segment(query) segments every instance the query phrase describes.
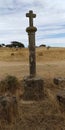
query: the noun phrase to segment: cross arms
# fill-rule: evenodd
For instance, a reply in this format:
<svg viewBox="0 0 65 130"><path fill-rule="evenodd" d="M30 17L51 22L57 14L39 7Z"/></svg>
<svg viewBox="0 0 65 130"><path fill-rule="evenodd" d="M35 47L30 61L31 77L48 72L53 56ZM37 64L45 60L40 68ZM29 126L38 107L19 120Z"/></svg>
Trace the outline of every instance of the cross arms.
<svg viewBox="0 0 65 130"><path fill-rule="evenodd" d="M32 13L34 12L31 10L30 9L29 13L26 13L26 17L29 17L29 26L33 26L33 18L37 17L35 16L37 15Z"/></svg>

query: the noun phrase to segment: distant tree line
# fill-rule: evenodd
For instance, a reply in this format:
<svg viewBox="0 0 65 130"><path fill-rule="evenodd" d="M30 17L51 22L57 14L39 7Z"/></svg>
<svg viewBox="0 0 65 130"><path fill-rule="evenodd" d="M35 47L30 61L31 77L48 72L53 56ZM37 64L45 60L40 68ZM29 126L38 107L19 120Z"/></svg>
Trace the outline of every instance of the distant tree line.
<svg viewBox="0 0 65 130"><path fill-rule="evenodd" d="M16 41L12 41L10 44L6 44L6 46L4 43L0 44L0 47L5 47L14 48L12 47L17 48L25 48L24 44L20 42ZM39 47L46 47L48 50L50 47L51 46L47 46L44 44L40 44L39 46L35 46L36 48ZM29 46L28 47L29 49Z"/></svg>
<svg viewBox="0 0 65 130"><path fill-rule="evenodd" d="M6 46L3 42L3 44L0 44L0 47L8 47L13 48L11 47L20 48L25 48L24 44L20 42L16 41L12 41L11 44L6 44Z"/></svg>

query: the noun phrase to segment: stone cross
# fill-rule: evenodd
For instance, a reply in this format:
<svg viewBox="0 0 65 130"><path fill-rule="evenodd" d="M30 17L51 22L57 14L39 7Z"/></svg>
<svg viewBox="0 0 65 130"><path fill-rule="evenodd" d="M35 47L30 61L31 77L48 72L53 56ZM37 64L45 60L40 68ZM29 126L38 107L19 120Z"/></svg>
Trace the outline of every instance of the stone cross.
<svg viewBox="0 0 65 130"><path fill-rule="evenodd" d="M37 28L33 26L33 18L37 17L35 16L37 15L32 13L34 12L31 10L30 9L29 13L26 13L26 17L29 17L29 27L26 28L26 32L28 32L29 42L29 58L30 72L30 77L35 77L36 75L36 59L35 46L35 33L37 30Z"/></svg>
<svg viewBox="0 0 65 130"><path fill-rule="evenodd" d="M26 32L28 33L29 43L29 62L30 68L29 66L30 72L30 76L25 77L23 81L24 85L24 92L22 96L23 99L26 100L39 100L40 102L41 98L42 100L44 96L43 89L43 83L44 85L43 79L42 79L36 75L36 59L35 44L35 33L37 30L37 28L33 26L33 18L37 17L35 16L37 15L32 13L34 12L31 10L30 9L29 13L26 13L26 17L30 18L29 19L29 27L26 28Z"/></svg>
<svg viewBox="0 0 65 130"><path fill-rule="evenodd" d="M37 15L32 13L34 12L31 10L32 11L28 11L30 12L26 14L26 17L29 17L29 26L31 26L32 28L33 24L33 18L37 17L35 16Z"/></svg>

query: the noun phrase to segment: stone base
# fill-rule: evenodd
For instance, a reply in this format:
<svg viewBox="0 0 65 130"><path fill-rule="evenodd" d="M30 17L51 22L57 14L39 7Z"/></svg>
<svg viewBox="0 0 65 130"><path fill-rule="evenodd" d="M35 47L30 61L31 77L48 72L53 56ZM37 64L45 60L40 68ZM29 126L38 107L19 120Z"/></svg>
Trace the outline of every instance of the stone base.
<svg viewBox="0 0 65 130"><path fill-rule="evenodd" d="M31 77L28 77L24 78L23 82L24 80L24 88L23 99L26 100L38 100L43 99L44 93L43 88L43 84L44 82L42 81L44 80L38 77L30 78Z"/></svg>

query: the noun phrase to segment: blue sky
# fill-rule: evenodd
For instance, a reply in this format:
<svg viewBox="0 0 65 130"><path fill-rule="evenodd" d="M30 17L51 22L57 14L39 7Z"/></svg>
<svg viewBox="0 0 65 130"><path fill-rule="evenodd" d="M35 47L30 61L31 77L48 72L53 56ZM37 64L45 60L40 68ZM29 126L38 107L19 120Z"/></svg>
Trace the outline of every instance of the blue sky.
<svg viewBox="0 0 65 130"><path fill-rule="evenodd" d="M25 46L28 46L28 36L26 32L26 27L28 27L29 23L28 18L26 18L26 13L30 11L28 10L33 10L34 14L35 12L37 16L34 20L34 26L38 27L37 28L36 37L36 45L45 44L48 46L60 46L65 47L65 0L32 0L0 0L0 43L4 43L7 44L11 42L12 41L16 40L21 42L25 44Z"/></svg>

